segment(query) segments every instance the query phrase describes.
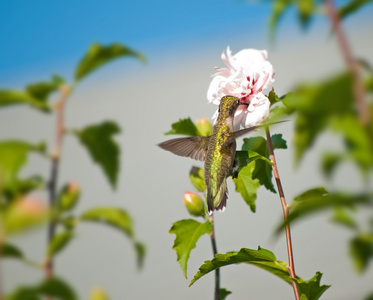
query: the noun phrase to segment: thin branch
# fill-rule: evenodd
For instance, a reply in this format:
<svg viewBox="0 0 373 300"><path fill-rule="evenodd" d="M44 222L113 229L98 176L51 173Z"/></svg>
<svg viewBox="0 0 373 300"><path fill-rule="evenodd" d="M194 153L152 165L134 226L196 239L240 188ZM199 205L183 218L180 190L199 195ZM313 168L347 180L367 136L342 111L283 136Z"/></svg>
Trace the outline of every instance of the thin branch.
<svg viewBox="0 0 373 300"><path fill-rule="evenodd" d="M55 206L56 198L56 193L57 181L61 151L62 146L62 142L65 130L64 119L64 110L66 101L69 94L69 90L67 86L63 85L60 89L60 97L56 104L56 112L57 116L56 125L56 134L55 147L51 157L52 161L50 179L48 189L49 187L49 204L53 214ZM52 216L48 226L47 240L49 245L55 234L56 226L57 225L53 215ZM45 266L45 273L47 278L53 277L53 258L48 256Z"/></svg>
<svg viewBox="0 0 373 300"><path fill-rule="evenodd" d="M346 64L352 76L353 84L353 91L358 111L359 118L363 125L368 125L370 118L370 111L366 97L357 62L354 58L350 47L347 40L345 33L341 25L340 18L335 8L333 0L324 0L325 2L327 13L331 22L333 30L336 35L340 48Z"/></svg>
<svg viewBox="0 0 373 300"><path fill-rule="evenodd" d="M288 257L288 270L291 278L295 279L296 277L294 263L291 235L290 229L290 225L286 222L289 212L289 208L287 204L278 171L272 143L269 129L266 126L266 133L268 149L269 149L270 159L272 163L272 168L280 198L283 211L284 219L286 224L285 227L286 238ZM293 279L292 284L293 288L295 297L296 300L300 300L299 292L295 282Z"/></svg>
<svg viewBox="0 0 373 300"><path fill-rule="evenodd" d="M215 300L220 300L220 268L217 268L215 271ZM212 225L212 229L211 240L213 252L214 258L217 253L217 249L215 235L214 225L214 221L213 214L210 216L209 217L209 221L210 221Z"/></svg>

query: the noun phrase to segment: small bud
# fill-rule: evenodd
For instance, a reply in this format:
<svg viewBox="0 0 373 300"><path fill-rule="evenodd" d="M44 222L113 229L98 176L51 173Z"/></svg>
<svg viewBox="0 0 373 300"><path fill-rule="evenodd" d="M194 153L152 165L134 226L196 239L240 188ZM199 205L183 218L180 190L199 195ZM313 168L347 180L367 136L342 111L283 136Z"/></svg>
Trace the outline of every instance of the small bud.
<svg viewBox="0 0 373 300"><path fill-rule="evenodd" d="M66 211L70 210L75 206L79 199L80 194L80 190L79 185L75 182L70 182L63 187L59 195L58 200L58 206L62 211Z"/></svg>
<svg viewBox="0 0 373 300"><path fill-rule="evenodd" d="M90 300L107 300L109 299L105 291L102 289L98 287L97 287L93 289L90 295Z"/></svg>
<svg viewBox="0 0 373 300"><path fill-rule="evenodd" d="M185 206L190 214L197 217L200 216L204 216L205 214L204 202L201 197L197 194L189 192L185 192L183 202Z"/></svg>
<svg viewBox="0 0 373 300"><path fill-rule="evenodd" d="M189 176L190 180L193 185L197 190L202 192L206 190L204 179L204 174L203 169L195 166L193 166L190 171Z"/></svg>
<svg viewBox="0 0 373 300"><path fill-rule="evenodd" d="M9 234L24 231L32 228L40 224L47 219L48 212L47 208L40 198L26 196L19 199L14 202L10 206L5 212L3 224L4 226L4 231Z"/></svg>
<svg viewBox="0 0 373 300"><path fill-rule="evenodd" d="M207 118L202 118L198 120L197 119L196 126L199 132L202 136L208 136L212 134L212 130L213 130L212 124L210 122Z"/></svg>

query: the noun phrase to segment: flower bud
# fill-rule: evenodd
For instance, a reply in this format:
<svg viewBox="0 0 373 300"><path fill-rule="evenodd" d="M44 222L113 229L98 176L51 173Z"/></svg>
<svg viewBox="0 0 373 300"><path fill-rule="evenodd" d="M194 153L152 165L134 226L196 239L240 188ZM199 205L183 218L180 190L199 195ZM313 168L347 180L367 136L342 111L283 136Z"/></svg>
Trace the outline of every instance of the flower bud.
<svg viewBox="0 0 373 300"><path fill-rule="evenodd" d="M93 289L90 295L90 300L107 300L109 299L106 293L102 288L97 287Z"/></svg>
<svg viewBox="0 0 373 300"><path fill-rule="evenodd" d="M206 190L204 179L204 174L203 169L199 168L200 167L193 166L190 171L189 176L190 180L193 185L197 190L202 192Z"/></svg>
<svg viewBox="0 0 373 300"><path fill-rule="evenodd" d="M201 197L197 194L189 192L185 192L183 202L185 206L190 214L197 217L199 216L203 216L205 215L205 211L204 202Z"/></svg>
<svg viewBox="0 0 373 300"><path fill-rule="evenodd" d="M40 224L46 220L48 212L47 208L40 198L30 197L27 196L17 200L9 206L9 207L5 212L3 224L4 226L4 231L8 234L16 233L30 229Z"/></svg>
<svg viewBox="0 0 373 300"><path fill-rule="evenodd" d="M80 190L79 185L75 182L70 182L63 187L59 195L58 200L58 206L62 211L66 211L70 210L75 206L79 199L80 194Z"/></svg>
<svg viewBox="0 0 373 300"><path fill-rule="evenodd" d="M208 119L206 118L202 118L196 121L196 126L199 132L202 136L208 136L212 134L212 129L213 129L212 125Z"/></svg>

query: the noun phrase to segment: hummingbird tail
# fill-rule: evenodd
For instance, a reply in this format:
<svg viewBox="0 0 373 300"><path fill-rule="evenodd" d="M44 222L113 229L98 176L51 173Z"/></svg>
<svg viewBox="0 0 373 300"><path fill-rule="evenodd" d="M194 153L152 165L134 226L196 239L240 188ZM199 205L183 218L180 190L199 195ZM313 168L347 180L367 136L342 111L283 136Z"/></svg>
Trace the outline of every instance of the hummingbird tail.
<svg viewBox="0 0 373 300"><path fill-rule="evenodd" d="M207 196L208 212L210 216L212 214L213 210L224 211L224 210L226 206L228 195L226 180L224 180L220 187L218 192L214 198L211 194Z"/></svg>

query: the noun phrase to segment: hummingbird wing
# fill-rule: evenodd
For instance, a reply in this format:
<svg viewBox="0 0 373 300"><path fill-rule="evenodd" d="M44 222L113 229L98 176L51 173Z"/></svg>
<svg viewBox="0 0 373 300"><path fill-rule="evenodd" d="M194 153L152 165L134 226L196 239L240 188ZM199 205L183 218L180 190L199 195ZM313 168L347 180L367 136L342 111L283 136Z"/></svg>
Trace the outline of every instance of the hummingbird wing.
<svg viewBox="0 0 373 300"><path fill-rule="evenodd" d="M280 121L278 122L274 122L266 124L264 124L243 129L233 132L229 138L227 140L222 146L221 149L223 149L231 144L237 138L247 133L262 127L268 126L280 123L286 122L288 121Z"/></svg>
<svg viewBox="0 0 373 300"><path fill-rule="evenodd" d="M188 137L172 139L159 144L158 146L165 150L169 151L177 155L187 157L198 160L203 161L205 160L206 155L210 136L196 136L192 137Z"/></svg>

